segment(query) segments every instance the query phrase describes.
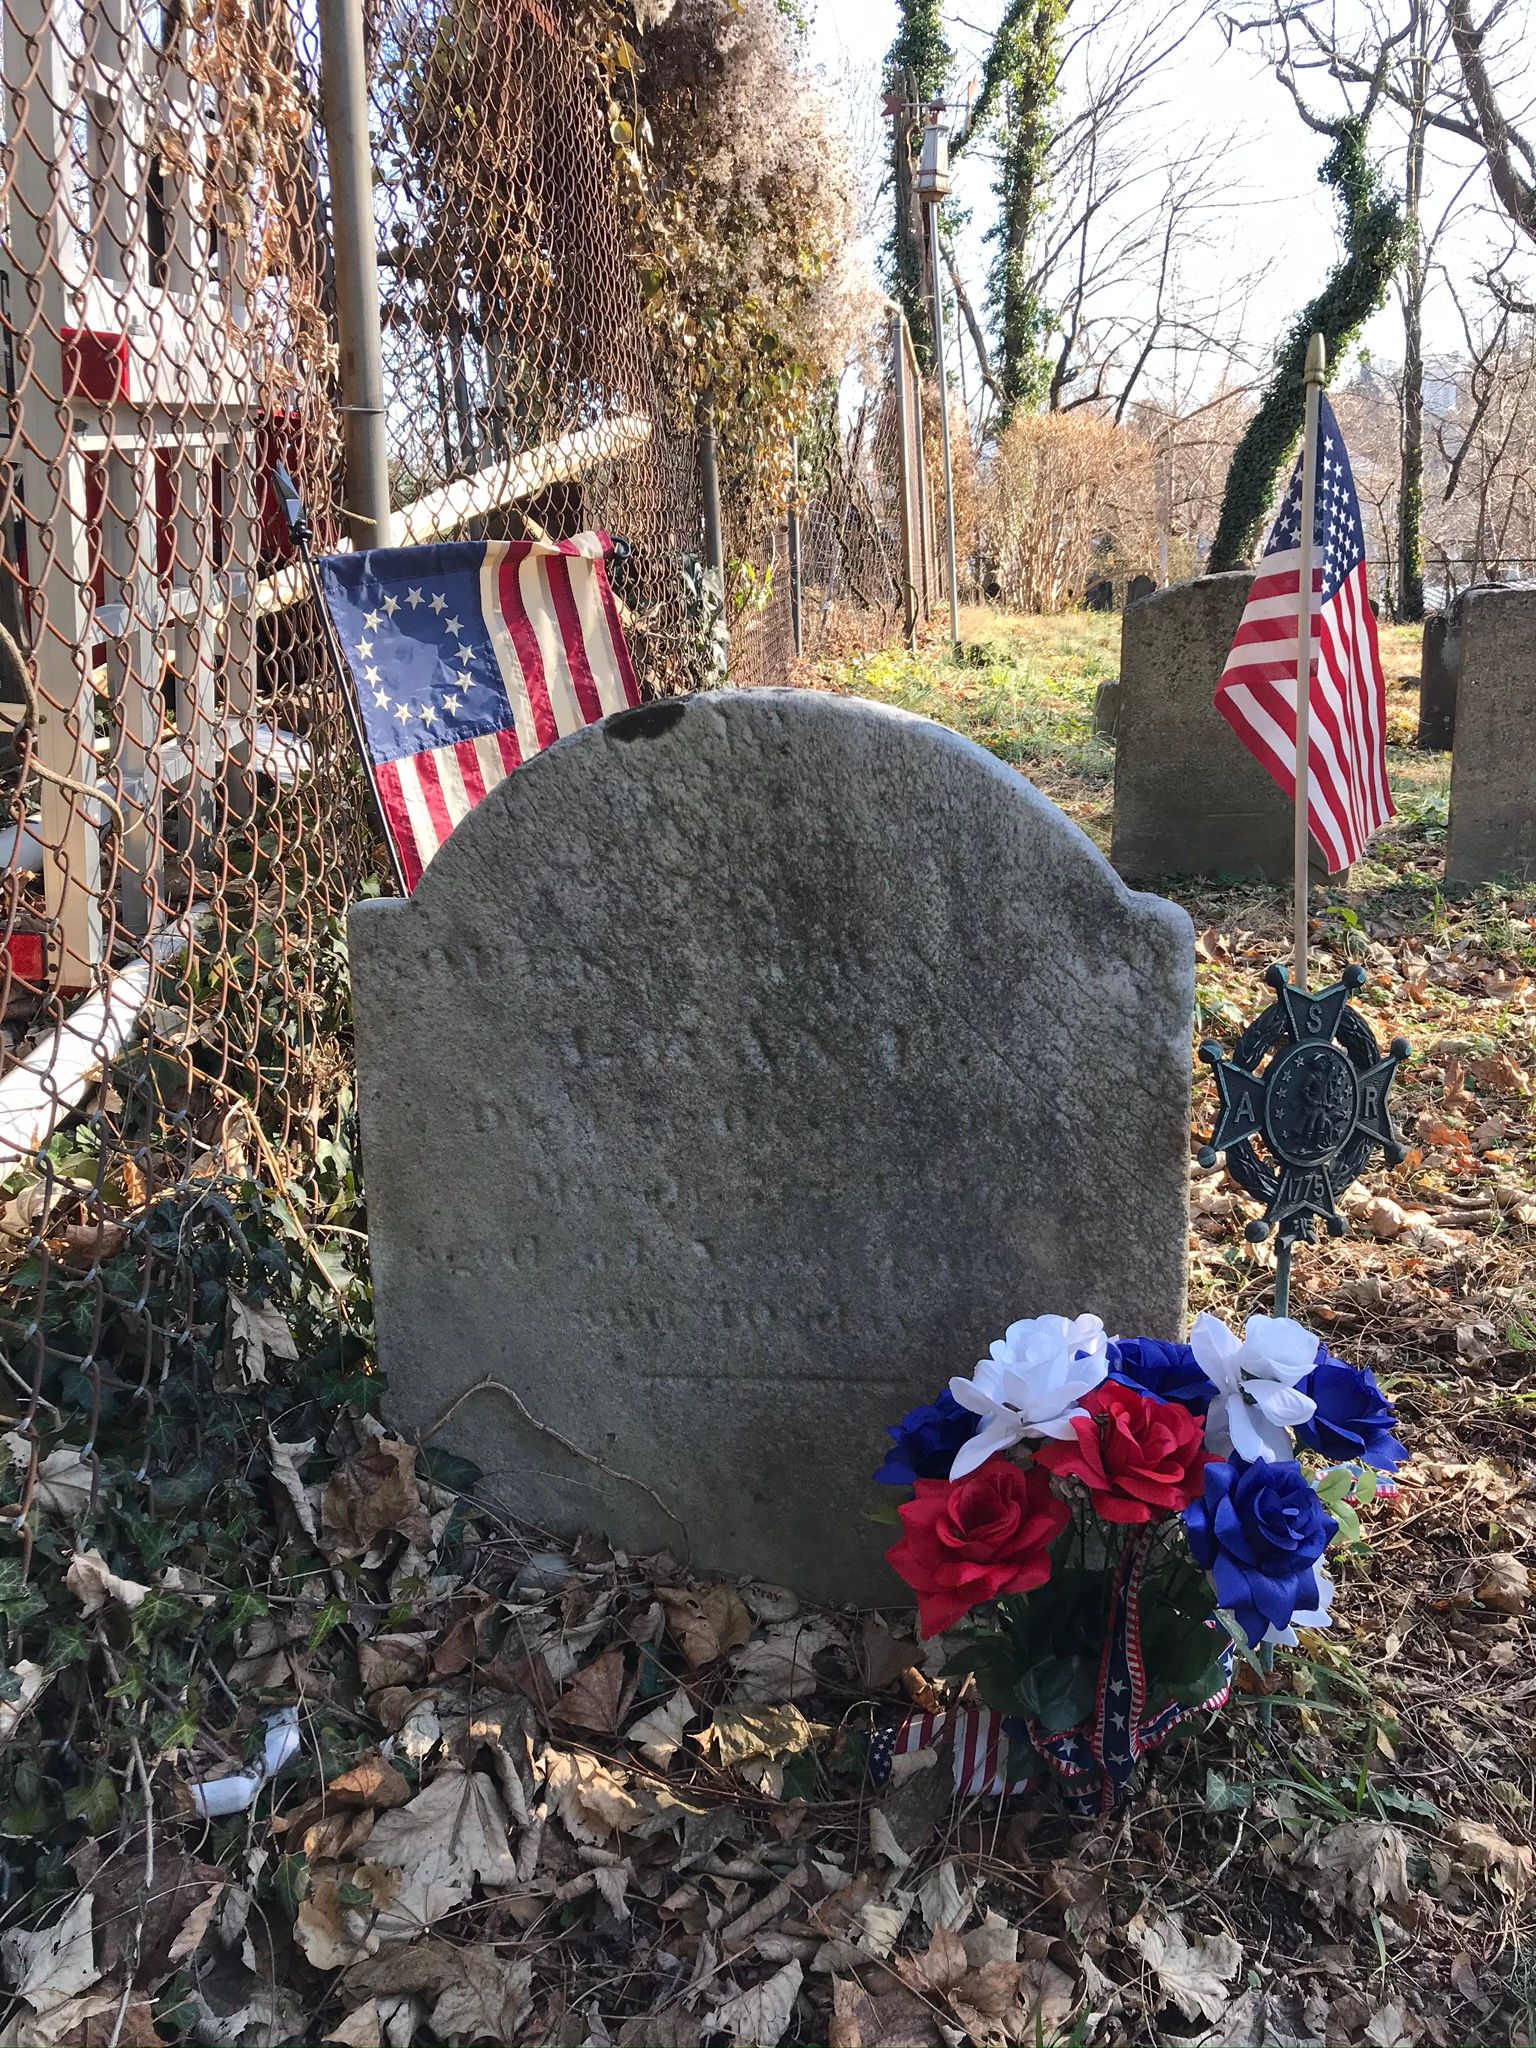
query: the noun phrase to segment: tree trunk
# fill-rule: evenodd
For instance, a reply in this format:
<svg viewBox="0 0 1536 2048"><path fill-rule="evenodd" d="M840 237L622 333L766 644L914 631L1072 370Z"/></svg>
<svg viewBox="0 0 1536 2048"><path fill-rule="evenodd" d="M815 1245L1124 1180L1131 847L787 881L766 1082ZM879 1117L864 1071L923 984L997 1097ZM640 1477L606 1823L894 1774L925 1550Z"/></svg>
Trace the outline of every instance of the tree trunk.
<svg viewBox="0 0 1536 2048"><path fill-rule="evenodd" d="M1424 573L1422 529L1423 490L1423 348L1422 321L1425 286L1424 253L1420 214L1424 166L1425 108L1429 78L1427 44L1429 28L1427 0L1414 0L1412 104L1405 171L1405 217L1408 240L1402 282L1404 326L1397 554L1399 574L1395 615L1403 622L1420 622L1424 615Z"/></svg>

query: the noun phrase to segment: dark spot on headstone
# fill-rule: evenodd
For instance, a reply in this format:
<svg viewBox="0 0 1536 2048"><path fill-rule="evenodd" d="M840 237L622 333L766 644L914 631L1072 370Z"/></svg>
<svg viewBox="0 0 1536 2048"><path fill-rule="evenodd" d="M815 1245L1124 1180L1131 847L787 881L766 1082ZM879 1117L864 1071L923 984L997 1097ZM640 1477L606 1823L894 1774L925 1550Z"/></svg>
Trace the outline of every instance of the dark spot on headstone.
<svg viewBox="0 0 1536 2048"><path fill-rule="evenodd" d="M610 716L604 723L604 735L621 742L658 738L675 726L685 713L687 704L681 699L669 699L646 704Z"/></svg>

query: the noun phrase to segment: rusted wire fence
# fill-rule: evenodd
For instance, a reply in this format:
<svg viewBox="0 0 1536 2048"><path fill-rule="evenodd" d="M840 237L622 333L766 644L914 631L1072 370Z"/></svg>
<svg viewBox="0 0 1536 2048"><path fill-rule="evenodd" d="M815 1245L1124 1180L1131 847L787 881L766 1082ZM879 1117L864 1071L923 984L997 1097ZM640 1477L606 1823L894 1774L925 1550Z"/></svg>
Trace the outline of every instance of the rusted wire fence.
<svg viewBox="0 0 1536 2048"><path fill-rule="evenodd" d="M731 635L731 680L752 685L781 678L797 653L809 658L854 636L862 645L913 634L939 599L941 550L934 550L935 507L924 437L924 393L902 317L893 312L846 375L841 391L829 395L797 448L795 495L784 517L767 533L749 538Z"/></svg>
<svg viewBox="0 0 1536 2048"><path fill-rule="evenodd" d="M8 405L0 472L0 1177L0 1263L11 1275L1 1352L24 1442L62 1339L72 1384L98 1390L102 1326L136 1294L134 1221L163 1192L244 1176L298 1192L347 1109L342 914L385 871L360 768L274 486L279 462L298 480L321 546L344 545L342 340L319 21L293 0L3 0L4 142L0 165L0 365ZM406 0L368 15L369 133L394 542L611 529L633 545L617 594L643 686L655 694L722 680L718 585L728 588L732 681L778 680L794 654L787 530L733 535L722 579L708 573L693 450L666 433L618 213L609 135L577 52L543 0ZM931 597L917 381L894 329L803 448L797 617L810 652L842 609L861 608L873 633L910 626ZM140 1315L145 1376L163 1334Z"/></svg>

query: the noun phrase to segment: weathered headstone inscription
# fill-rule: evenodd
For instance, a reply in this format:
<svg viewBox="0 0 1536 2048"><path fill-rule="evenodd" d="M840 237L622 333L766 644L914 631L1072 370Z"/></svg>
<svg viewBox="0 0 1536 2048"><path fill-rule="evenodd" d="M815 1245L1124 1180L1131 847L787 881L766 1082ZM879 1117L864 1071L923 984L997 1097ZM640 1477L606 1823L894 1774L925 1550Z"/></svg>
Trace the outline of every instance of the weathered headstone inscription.
<svg viewBox="0 0 1536 2048"><path fill-rule="evenodd" d="M1450 751L1454 741L1457 684L1460 658L1459 606L1455 601L1447 611L1425 617L1422 636L1419 714L1416 743L1421 750Z"/></svg>
<svg viewBox="0 0 1536 2048"><path fill-rule="evenodd" d="M423 1431L488 1374L513 1392L473 1392L434 1440L474 1458L509 1509L549 1528L596 1527L631 1549L671 1546L712 1571L753 1574L828 1598L878 1602L904 1598L881 1555L892 1534L868 1519L884 1424L973 1364L1014 1317L1093 1309L1114 1329L1178 1334L1184 1311L1193 933L1181 909L1128 891L1084 836L1017 774L943 728L856 700L778 690L710 695L622 714L539 755L488 796L451 838L410 901L359 904L350 917L360 1089L381 1364L395 1421Z"/></svg>
<svg viewBox="0 0 1536 2048"><path fill-rule="evenodd" d="M1251 579L1248 571L1212 575L1166 589L1126 609L1123 619L1120 679L1116 713L1116 748L1111 860L1122 875L1138 882L1181 874L1288 881L1293 871L1292 805L1214 708L1214 693L1240 621Z"/></svg>
<svg viewBox="0 0 1536 2048"><path fill-rule="evenodd" d="M1536 586L1513 588L1472 588L1457 601L1455 631L1460 642L1446 870L1449 880L1475 883L1507 877L1525 879L1536 877Z"/></svg>

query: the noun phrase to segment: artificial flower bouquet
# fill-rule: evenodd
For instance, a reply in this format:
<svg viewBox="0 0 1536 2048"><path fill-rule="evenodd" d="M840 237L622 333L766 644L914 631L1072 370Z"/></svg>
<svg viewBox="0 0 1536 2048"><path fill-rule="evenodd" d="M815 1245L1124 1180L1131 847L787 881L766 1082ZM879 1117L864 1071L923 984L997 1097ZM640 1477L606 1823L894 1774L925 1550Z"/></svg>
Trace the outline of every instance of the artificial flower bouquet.
<svg viewBox="0 0 1536 2048"><path fill-rule="evenodd" d="M1013 1782L1048 1766L1078 1794L1106 1807L1123 1790L1139 1759L1193 1713L1226 1699L1235 1641L1253 1651L1296 1642L1296 1628L1328 1626L1333 1588L1321 1560L1335 1537L1358 1535L1352 1506L1403 1459L1391 1409L1371 1375L1340 1362L1296 1320L1254 1315L1240 1338L1216 1317L1202 1313L1187 1344L1108 1336L1097 1316L1044 1316L1012 1324L974 1371L888 1430L894 1444L875 1479L913 1489L899 1511L904 1533L886 1555L916 1595L921 1633L931 1638L972 1617L947 1673L973 1673L982 1702L1006 1717Z"/></svg>

